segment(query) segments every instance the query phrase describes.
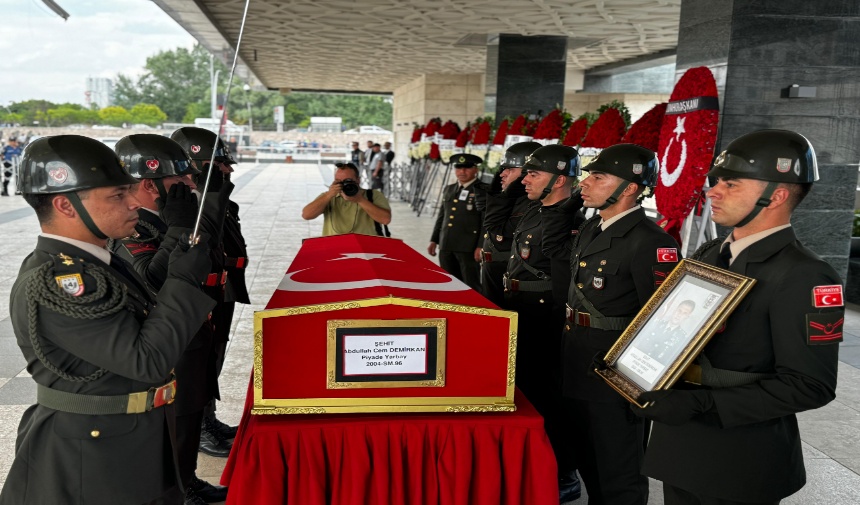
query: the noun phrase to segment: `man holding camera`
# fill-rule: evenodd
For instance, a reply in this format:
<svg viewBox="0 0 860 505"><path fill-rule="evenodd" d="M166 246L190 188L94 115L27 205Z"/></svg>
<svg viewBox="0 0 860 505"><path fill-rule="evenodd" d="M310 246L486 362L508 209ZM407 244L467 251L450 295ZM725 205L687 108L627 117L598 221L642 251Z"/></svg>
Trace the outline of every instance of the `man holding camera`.
<svg viewBox="0 0 860 505"><path fill-rule="evenodd" d="M337 163L333 181L328 190L306 205L302 211L302 219L311 220L323 214L324 220L322 236L327 236L354 233L377 235L375 223L387 225L391 222L391 214L389 202L380 190L365 190L359 187L359 169L352 163Z"/></svg>

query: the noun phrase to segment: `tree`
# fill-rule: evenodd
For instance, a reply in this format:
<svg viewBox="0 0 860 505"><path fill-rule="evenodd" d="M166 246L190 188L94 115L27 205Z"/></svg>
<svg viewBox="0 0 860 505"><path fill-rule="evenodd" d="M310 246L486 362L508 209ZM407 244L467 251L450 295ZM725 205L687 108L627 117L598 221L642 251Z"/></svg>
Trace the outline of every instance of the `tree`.
<svg viewBox="0 0 860 505"><path fill-rule="evenodd" d="M131 114L124 107L118 106L110 106L102 109L98 112L100 119L105 123L115 126L120 126L131 121Z"/></svg>
<svg viewBox="0 0 860 505"><path fill-rule="evenodd" d="M132 123L141 124L145 124L151 126L155 126L162 123L167 119L167 115L155 104L138 103L131 108L130 113Z"/></svg>

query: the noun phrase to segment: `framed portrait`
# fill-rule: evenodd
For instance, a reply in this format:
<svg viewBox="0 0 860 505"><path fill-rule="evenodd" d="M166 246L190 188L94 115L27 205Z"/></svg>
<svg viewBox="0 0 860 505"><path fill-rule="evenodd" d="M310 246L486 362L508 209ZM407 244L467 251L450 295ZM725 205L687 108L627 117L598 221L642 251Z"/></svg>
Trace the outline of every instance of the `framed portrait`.
<svg viewBox="0 0 860 505"><path fill-rule="evenodd" d="M677 381L715 333L722 327L726 320L755 283L754 279L696 261L686 259L681 261L645 305L605 356L606 369L596 371L609 385L631 402L641 407L637 400L641 392L667 389Z"/></svg>

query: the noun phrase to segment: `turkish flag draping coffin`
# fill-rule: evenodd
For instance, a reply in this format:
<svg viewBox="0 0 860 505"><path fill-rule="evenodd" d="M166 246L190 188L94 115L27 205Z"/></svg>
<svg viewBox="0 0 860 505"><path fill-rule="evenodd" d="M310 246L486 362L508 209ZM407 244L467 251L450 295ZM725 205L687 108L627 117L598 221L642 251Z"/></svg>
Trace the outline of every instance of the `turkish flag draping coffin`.
<svg viewBox="0 0 860 505"><path fill-rule="evenodd" d="M353 234L306 239L265 309L255 313L254 414L280 414L368 412L513 412L517 313L502 310L398 239Z"/></svg>

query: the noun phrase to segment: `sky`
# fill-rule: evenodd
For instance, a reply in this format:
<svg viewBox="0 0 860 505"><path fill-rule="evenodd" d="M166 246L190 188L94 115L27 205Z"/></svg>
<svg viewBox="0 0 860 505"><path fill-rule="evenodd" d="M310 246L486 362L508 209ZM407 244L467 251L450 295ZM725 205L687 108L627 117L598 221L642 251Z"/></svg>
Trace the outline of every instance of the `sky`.
<svg viewBox="0 0 860 505"><path fill-rule="evenodd" d="M71 15L66 21L46 7L41 0L0 0L0 106L30 99L45 99L56 103L69 102L84 104L86 77L101 77L114 78L119 73L137 76L143 73L146 58L161 51L183 47L191 48L196 40L155 4L149 0L54 0Z"/></svg>

